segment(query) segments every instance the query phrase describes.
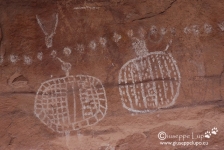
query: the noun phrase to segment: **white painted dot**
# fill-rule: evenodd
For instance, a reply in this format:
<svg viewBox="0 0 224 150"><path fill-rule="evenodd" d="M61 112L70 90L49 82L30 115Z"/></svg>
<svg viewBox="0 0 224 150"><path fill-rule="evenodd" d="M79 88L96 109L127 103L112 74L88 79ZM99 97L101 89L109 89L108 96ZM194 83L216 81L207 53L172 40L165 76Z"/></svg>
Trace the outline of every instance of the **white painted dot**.
<svg viewBox="0 0 224 150"><path fill-rule="evenodd" d="M223 30L224 32L224 21L218 24L218 25L222 32Z"/></svg>
<svg viewBox="0 0 224 150"><path fill-rule="evenodd" d="M191 29L189 27L185 27L184 29L184 33L187 34L191 33Z"/></svg>
<svg viewBox="0 0 224 150"><path fill-rule="evenodd" d="M8 56L11 58L9 58L12 63L14 63L18 62L19 58L17 55L10 54L12 55Z"/></svg>
<svg viewBox="0 0 224 150"><path fill-rule="evenodd" d="M127 33L128 37L132 37L133 35L133 30L131 29L130 31L129 29Z"/></svg>
<svg viewBox="0 0 224 150"><path fill-rule="evenodd" d="M76 50L80 53L84 53L84 51L85 49L83 44L78 44Z"/></svg>
<svg viewBox="0 0 224 150"><path fill-rule="evenodd" d="M33 64L32 63L32 58L31 60L30 56L24 55L23 60L24 60L24 64L29 65Z"/></svg>
<svg viewBox="0 0 224 150"><path fill-rule="evenodd" d="M57 53L55 50L53 50L50 55L54 58L56 57Z"/></svg>
<svg viewBox="0 0 224 150"><path fill-rule="evenodd" d="M157 34L157 30L158 31L156 26L154 25L150 28L150 32L152 35Z"/></svg>
<svg viewBox="0 0 224 150"><path fill-rule="evenodd" d="M93 50L97 49L96 48L96 44L95 41L91 41L89 45L89 47Z"/></svg>
<svg viewBox="0 0 224 150"><path fill-rule="evenodd" d="M100 37L99 41L101 45L105 47L107 42L107 40L105 38L101 37Z"/></svg>
<svg viewBox="0 0 224 150"><path fill-rule="evenodd" d="M43 53L41 52L40 51L37 55L37 57L41 62L43 58Z"/></svg>
<svg viewBox="0 0 224 150"><path fill-rule="evenodd" d="M161 34L164 35L167 33L167 29L163 27L161 29Z"/></svg>
<svg viewBox="0 0 224 150"><path fill-rule="evenodd" d="M68 57L71 53L71 49L69 47L65 47L63 50L63 54Z"/></svg>
<svg viewBox="0 0 224 150"><path fill-rule="evenodd" d="M205 33L209 34L210 33L212 32L212 26L206 23L204 25L204 29Z"/></svg>

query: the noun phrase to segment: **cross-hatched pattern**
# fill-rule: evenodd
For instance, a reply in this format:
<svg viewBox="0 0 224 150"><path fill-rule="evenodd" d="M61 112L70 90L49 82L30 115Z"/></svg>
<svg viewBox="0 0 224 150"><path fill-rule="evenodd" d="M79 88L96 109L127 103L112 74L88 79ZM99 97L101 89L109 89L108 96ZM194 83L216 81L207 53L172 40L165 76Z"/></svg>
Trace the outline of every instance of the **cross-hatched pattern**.
<svg viewBox="0 0 224 150"><path fill-rule="evenodd" d="M107 105L107 101L105 91L103 86L101 82L97 78L89 76L83 75L77 75L75 78L71 76L60 78L50 80L43 83L42 84L37 93L35 101L35 106L34 108L36 116L45 124L50 128L55 131L62 133L66 131L70 131L75 130L95 124L101 120L106 115ZM82 120L78 121L70 119L75 115L76 109L74 106L74 114L69 113L68 96L68 92L72 93L74 102L76 104L75 95L79 95L79 100L81 101L82 109ZM79 89L79 92L76 93L74 89L75 89L76 85ZM68 86L73 90L69 92Z"/></svg>
<svg viewBox="0 0 224 150"><path fill-rule="evenodd" d="M119 75L119 89L123 105L123 107L131 111L136 112L148 112L160 108L167 107L173 105L176 99L179 94L180 80L180 75L179 70L176 64L176 62L171 55L165 52L152 52L145 56L136 58L129 61L121 68Z"/></svg>

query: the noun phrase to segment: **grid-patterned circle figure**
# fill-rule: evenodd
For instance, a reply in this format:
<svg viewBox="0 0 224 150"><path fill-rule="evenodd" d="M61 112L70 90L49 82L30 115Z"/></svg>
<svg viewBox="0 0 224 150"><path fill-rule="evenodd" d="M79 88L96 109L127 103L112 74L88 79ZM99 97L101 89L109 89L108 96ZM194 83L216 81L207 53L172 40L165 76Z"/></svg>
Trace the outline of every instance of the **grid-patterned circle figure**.
<svg viewBox="0 0 224 150"><path fill-rule="evenodd" d="M100 80L94 77L85 75L78 75L76 76L70 76L49 80L43 83L38 90L35 100L34 112L39 119L46 125L53 130L60 133L64 133L66 131L71 131L80 129L89 126L93 125L97 123L105 117L107 109L107 100L104 88Z"/></svg>
<svg viewBox="0 0 224 150"><path fill-rule="evenodd" d="M138 57L127 62L121 69L119 75L119 91L121 96L122 104L123 102L123 107L133 112L149 112L155 110L159 108L169 107L169 106L173 105L176 99L179 94L180 82L180 73L177 65L171 54L162 51L160 52L151 52L146 55Z"/></svg>

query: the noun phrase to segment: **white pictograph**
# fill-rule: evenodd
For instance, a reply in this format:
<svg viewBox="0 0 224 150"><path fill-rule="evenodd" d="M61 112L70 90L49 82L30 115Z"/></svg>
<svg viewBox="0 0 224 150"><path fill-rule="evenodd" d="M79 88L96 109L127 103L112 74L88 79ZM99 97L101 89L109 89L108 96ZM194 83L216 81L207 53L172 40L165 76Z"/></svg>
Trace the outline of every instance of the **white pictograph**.
<svg viewBox="0 0 224 150"><path fill-rule="evenodd" d="M164 27L162 27L160 31L161 33L161 35L165 35L167 33L167 29Z"/></svg>
<svg viewBox="0 0 224 150"><path fill-rule="evenodd" d="M204 25L204 29L205 33L209 34L210 33L212 32L212 26L209 24L205 23Z"/></svg>
<svg viewBox="0 0 224 150"><path fill-rule="evenodd" d="M113 36L113 38L116 43L120 41L122 37L122 36L115 32Z"/></svg>
<svg viewBox="0 0 224 150"><path fill-rule="evenodd" d="M94 77L86 75L79 75L73 76L69 75L69 71L71 68L71 64L63 61L60 58L56 57L62 64L62 70L65 71L66 75L65 77L52 79L42 83L36 95L35 101L34 112L37 117L46 125L51 129L55 131L60 133L64 133L69 132L74 130L78 130L95 124L102 120L106 114L107 108L107 100L105 90L100 80Z"/></svg>
<svg viewBox="0 0 224 150"><path fill-rule="evenodd" d="M187 34L191 33L191 29L189 27L185 27L184 29L184 33Z"/></svg>
<svg viewBox="0 0 224 150"><path fill-rule="evenodd" d="M71 52L72 52L70 48L69 47L65 47L63 50L63 54L68 57L69 55L70 57Z"/></svg>
<svg viewBox="0 0 224 150"><path fill-rule="evenodd" d="M133 30L131 28L130 30L128 30L127 34L129 38L130 36L130 39L133 35Z"/></svg>
<svg viewBox="0 0 224 150"><path fill-rule="evenodd" d="M38 52L37 55L37 59L41 61L42 61L43 57L43 53L42 52Z"/></svg>
<svg viewBox="0 0 224 150"><path fill-rule="evenodd" d="M9 57L10 61L15 64L15 63L19 61L19 57L16 55L11 54Z"/></svg>
<svg viewBox="0 0 224 150"><path fill-rule="evenodd" d="M45 43L47 47L48 48L52 47L52 42L54 34L56 34L56 31L55 33L58 23L58 14L54 14L53 17L55 22L53 27L50 32L46 32L50 30L48 29L46 29L46 26L47 25L43 24L42 20L37 16L39 15L36 15L36 18L39 25L45 35Z"/></svg>
<svg viewBox="0 0 224 150"><path fill-rule="evenodd" d="M165 35L166 31L165 28L163 28L159 31L156 26L153 25L150 29L149 36L149 40L154 43L158 43L162 41L160 40L162 40L164 35Z"/></svg>
<svg viewBox="0 0 224 150"><path fill-rule="evenodd" d="M199 26L197 25L192 25L192 33L195 35L199 35L200 31L199 30Z"/></svg>
<svg viewBox="0 0 224 150"><path fill-rule="evenodd" d="M78 44L76 50L80 53L84 53L85 49L84 45L82 44Z"/></svg>
<svg viewBox="0 0 224 150"><path fill-rule="evenodd" d="M169 43L164 51L158 51L149 53L144 40L136 38L132 38L133 42L132 44L135 51L138 57L129 61L120 69L119 76L119 90L121 97L122 103L124 108L128 109L129 111L142 113L146 112L150 112L160 108L165 108L170 106L174 104L179 94L180 82L181 84L180 78L181 79L179 70L175 60L173 59L172 55L165 51L169 48Z"/></svg>
<svg viewBox="0 0 224 150"><path fill-rule="evenodd" d="M96 48L96 42L95 41L91 41L89 44L89 47L93 50L97 49Z"/></svg>
<svg viewBox="0 0 224 150"><path fill-rule="evenodd" d="M54 58L55 58L57 54L58 53L54 50L53 49L50 55Z"/></svg>
<svg viewBox="0 0 224 150"><path fill-rule="evenodd" d="M29 65L33 64L32 63L32 58L31 60L30 56L25 55L23 56L24 64Z"/></svg>
<svg viewBox="0 0 224 150"><path fill-rule="evenodd" d="M100 37L99 41L102 46L105 47L107 42L107 41L104 37Z"/></svg>
<svg viewBox="0 0 224 150"><path fill-rule="evenodd" d="M218 27L222 30L220 31L224 31L224 21L222 21L222 22L218 24Z"/></svg>

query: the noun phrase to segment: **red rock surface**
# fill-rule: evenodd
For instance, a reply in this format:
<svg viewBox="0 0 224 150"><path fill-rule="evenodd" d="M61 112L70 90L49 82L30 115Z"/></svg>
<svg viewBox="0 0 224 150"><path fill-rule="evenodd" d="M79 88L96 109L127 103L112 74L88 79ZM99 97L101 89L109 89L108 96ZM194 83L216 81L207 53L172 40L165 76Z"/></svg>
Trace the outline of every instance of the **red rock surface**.
<svg viewBox="0 0 224 150"><path fill-rule="evenodd" d="M25 0L0 0L0 150L114 150L153 150L164 149L168 150L187 149L221 150L224 146L224 129L223 125L224 121L224 77L223 73L224 55L223 49L224 33L224 2L220 0L137 0ZM68 133L61 134L52 130L39 119L34 112L35 97L38 89L42 83L48 80L64 77L65 73L61 67L61 62L57 60L57 57L71 65L70 75L88 75L99 79L104 87L107 99L107 109L105 117L96 124ZM119 87L118 77L121 67L130 60L138 58L133 48L133 37L140 39L145 42L146 49L150 52L163 51L171 40L167 53L171 54L179 69L181 80L178 96L171 107L159 108L152 112L142 113L131 112L123 107ZM205 142L206 145L173 146L163 142ZM158 139L158 135L161 131L166 132L169 137L163 141ZM52 46L46 45L45 41L45 33L52 39ZM207 138L201 136L209 135L207 131L215 133L214 126L218 129L217 135L213 134ZM189 135L187 139L179 139L174 135ZM64 48L71 49L71 54L63 52ZM81 114L82 108L77 106L77 115ZM39 19L46 33L42 31L37 19ZM58 26L55 26L58 17ZM56 52L53 58L52 51ZM50 35L55 29L55 33Z"/></svg>

